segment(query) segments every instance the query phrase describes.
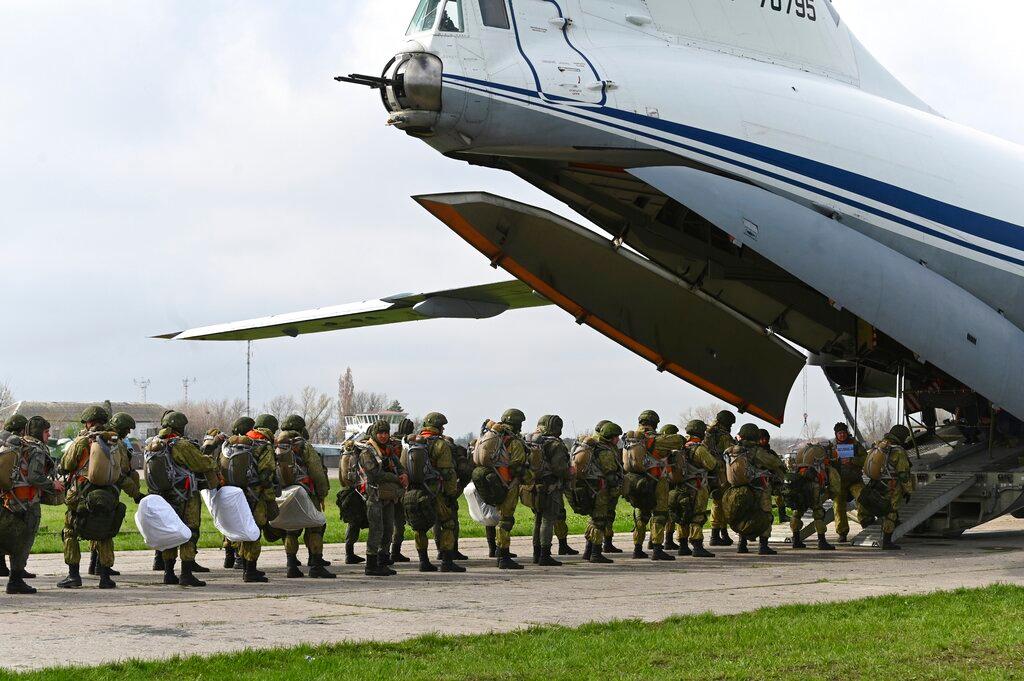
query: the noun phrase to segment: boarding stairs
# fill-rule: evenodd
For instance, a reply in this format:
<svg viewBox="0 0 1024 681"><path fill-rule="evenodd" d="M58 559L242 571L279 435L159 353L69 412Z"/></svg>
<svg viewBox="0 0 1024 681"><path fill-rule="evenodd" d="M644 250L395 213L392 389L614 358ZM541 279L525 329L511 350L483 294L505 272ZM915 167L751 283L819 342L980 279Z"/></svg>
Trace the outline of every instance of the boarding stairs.
<svg viewBox="0 0 1024 681"><path fill-rule="evenodd" d="M893 540L897 540L906 535L954 502L959 497L977 483L977 474L970 472L949 472L936 477L929 483L918 487L911 495L910 501L899 509L900 524L894 529ZM851 544L857 546L880 547L882 539L881 517L871 526L864 529L852 539Z"/></svg>

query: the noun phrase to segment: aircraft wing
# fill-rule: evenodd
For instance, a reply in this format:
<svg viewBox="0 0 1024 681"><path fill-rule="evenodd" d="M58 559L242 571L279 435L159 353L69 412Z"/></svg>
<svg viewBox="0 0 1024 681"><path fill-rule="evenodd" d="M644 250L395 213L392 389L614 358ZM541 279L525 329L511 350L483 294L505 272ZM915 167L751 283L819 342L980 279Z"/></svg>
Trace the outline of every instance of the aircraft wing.
<svg viewBox="0 0 1024 681"><path fill-rule="evenodd" d="M157 338L173 340L244 341L284 337L295 337L306 334L437 318L483 319L496 316L508 310L549 305L549 301L538 295L527 285L520 281L514 280L490 284L418 294L402 294L379 299L197 328L153 336Z"/></svg>

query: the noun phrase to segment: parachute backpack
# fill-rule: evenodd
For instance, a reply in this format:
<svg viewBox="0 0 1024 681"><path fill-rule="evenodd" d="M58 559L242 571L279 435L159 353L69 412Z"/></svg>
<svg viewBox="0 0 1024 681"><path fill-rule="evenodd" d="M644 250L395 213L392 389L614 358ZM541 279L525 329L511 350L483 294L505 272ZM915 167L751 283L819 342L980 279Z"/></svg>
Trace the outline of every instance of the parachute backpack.
<svg viewBox="0 0 1024 681"><path fill-rule="evenodd" d="M402 501L406 521L414 531L423 532L430 530L437 521L437 510L434 496L422 489L410 489L405 492Z"/></svg>
<svg viewBox="0 0 1024 681"><path fill-rule="evenodd" d="M505 499L508 494L508 487L494 468L485 466L477 466L474 470L472 476L472 482L484 503L493 506L500 505Z"/></svg>
<svg viewBox="0 0 1024 681"><path fill-rule="evenodd" d="M74 515L74 524L77 535L82 539L96 541L112 539L119 533L126 513L126 505L118 501L116 490L110 487L97 487L90 490Z"/></svg>
<svg viewBox="0 0 1024 681"><path fill-rule="evenodd" d="M487 420L473 449L473 461L476 466L484 466L488 467L502 465L508 460L508 454L505 448L504 437L505 433L499 428L500 424Z"/></svg>
<svg viewBox="0 0 1024 681"><path fill-rule="evenodd" d="M864 465L864 474L873 481L879 481L888 477L889 455L890 446L887 442L883 441L872 448L868 455Z"/></svg>
<svg viewBox="0 0 1024 681"><path fill-rule="evenodd" d="M144 477L149 491L166 497L171 496L183 501L195 486L195 479L193 473L174 462L171 450L173 441L161 438L152 438L147 445L144 460Z"/></svg>
<svg viewBox="0 0 1024 681"><path fill-rule="evenodd" d="M736 487L749 485L761 474L753 464L752 457L753 451L747 447L735 446L726 451L727 465L727 478L729 485Z"/></svg>
<svg viewBox="0 0 1024 681"><path fill-rule="evenodd" d="M14 489L20 475L20 462L23 446L23 442L19 436L11 435L0 449L0 491L8 492Z"/></svg>
<svg viewBox="0 0 1024 681"><path fill-rule="evenodd" d="M120 464L116 459L114 444L108 441L106 432L92 437L88 452L88 461L86 465L85 476L90 483L97 486L113 486L120 478Z"/></svg>
<svg viewBox="0 0 1024 681"><path fill-rule="evenodd" d="M249 488L257 485L260 481L255 454L255 445L249 437L243 436L232 436L225 442L221 451L220 460L221 473L227 485L242 488Z"/></svg>
<svg viewBox="0 0 1024 681"><path fill-rule="evenodd" d="M304 441L297 435L291 439L280 442L275 442L275 457L277 465L277 476L282 487L289 487L295 485L299 485L306 488L307 492L311 492L309 471L305 468L304 460L300 454L304 446Z"/></svg>
<svg viewBox="0 0 1024 681"><path fill-rule="evenodd" d="M646 440L642 434L638 435L631 433L625 437L622 453L622 461L625 472L629 474L636 474L641 475L645 474L648 469L654 467L654 460L647 448Z"/></svg>
<svg viewBox="0 0 1024 681"><path fill-rule="evenodd" d="M436 438L427 438L417 437L409 441L407 450L403 451L401 461L408 474L410 485L421 487L434 484L440 479L440 475L431 462L430 453Z"/></svg>

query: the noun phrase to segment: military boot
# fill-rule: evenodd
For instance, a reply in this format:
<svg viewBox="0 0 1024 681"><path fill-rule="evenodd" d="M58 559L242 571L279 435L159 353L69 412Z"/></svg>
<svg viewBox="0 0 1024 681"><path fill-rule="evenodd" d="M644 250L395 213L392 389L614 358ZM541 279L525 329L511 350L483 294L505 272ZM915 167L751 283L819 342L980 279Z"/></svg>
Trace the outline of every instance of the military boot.
<svg viewBox="0 0 1024 681"><path fill-rule="evenodd" d="M589 557L589 562L593 564L608 564L613 563L613 560L603 555L602 545L598 543L593 543L591 553Z"/></svg>
<svg viewBox="0 0 1024 681"><path fill-rule="evenodd" d="M494 527L489 526L485 528L486 540L488 548L488 557L495 558L497 554L496 541L496 533Z"/></svg>
<svg viewBox="0 0 1024 681"><path fill-rule="evenodd" d="M848 533L842 533L838 535L838 542L841 543L848 543Z"/></svg>
<svg viewBox="0 0 1024 681"><path fill-rule="evenodd" d="M502 569L520 570L524 567L513 559L508 548L498 548L497 568Z"/></svg>
<svg viewBox="0 0 1024 681"><path fill-rule="evenodd" d="M5 554L0 553L0 577L10 577L11 573L8 567Z"/></svg>
<svg viewBox="0 0 1024 681"><path fill-rule="evenodd" d="M194 576L195 566L195 561L188 561L182 560L181 572L179 582L182 586L193 587L206 587L206 582L200 580Z"/></svg>
<svg viewBox="0 0 1024 681"><path fill-rule="evenodd" d="M236 552L234 548L230 547L225 547L225 556L223 565L225 569L232 569L234 566L236 556Z"/></svg>
<svg viewBox="0 0 1024 681"><path fill-rule="evenodd" d="M459 561L465 561L469 560L469 557L459 551L459 545L458 536L454 540L454 548L451 553L452 560Z"/></svg>
<svg viewBox="0 0 1024 681"><path fill-rule="evenodd" d="M191 569L193 573L209 573L210 569L206 567L200 565L195 561L193 559ZM184 560L183 562L183 570L184 568Z"/></svg>
<svg viewBox="0 0 1024 681"><path fill-rule="evenodd" d="M790 520L790 516L786 512L786 505L780 505L778 509L778 517L780 523L785 523Z"/></svg>
<svg viewBox="0 0 1024 681"><path fill-rule="evenodd" d="M165 569L164 562L161 551L155 551L154 558L152 566L152 571L162 571Z"/></svg>
<svg viewBox="0 0 1024 681"><path fill-rule="evenodd" d="M652 540L648 538L646 548L649 552L650 551L654 549L654 545Z"/></svg>
<svg viewBox="0 0 1024 681"><path fill-rule="evenodd" d="M674 561L675 557L664 551L664 546L660 544L655 544L651 556L651 561Z"/></svg>
<svg viewBox="0 0 1024 681"><path fill-rule="evenodd" d="M164 570L163 584L168 585L176 585L180 583L180 581L174 571L176 561L175 559L163 560Z"/></svg>
<svg viewBox="0 0 1024 681"><path fill-rule="evenodd" d="M734 544L733 540L729 534L727 528L722 528L720 531L720 539L722 546L730 546Z"/></svg>
<svg viewBox="0 0 1024 681"><path fill-rule="evenodd" d="M265 574L257 568L258 560L246 560L245 567L242 578L244 583L265 583L269 581Z"/></svg>
<svg viewBox="0 0 1024 681"><path fill-rule="evenodd" d="M324 567L328 567L332 565L331 561L324 559L322 554L309 554L309 560L307 564L312 567L315 566Z"/></svg>
<svg viewBox="0 0 1024 681"><path fill-rule="evenodd" d="M602 553L623 553L623 550L618 548L614 546L611 538L605 538L602 549Z"/></svg>
<svg viewBox="0 0 1024 681"><path fill-rule="evenodd" d="M893 533L889 532L887 533L883 533L882 543L880 548L883 550L901 550L901 546L894 543L892 537Z"/></svg>
<svg viewBox="0 0 1024 681"><path fill-rule="evenodd" d="M17 576L24 580L34 579L38 576L34 573L31 573L23 569L17 572ZM13 570L11 574L14 574Z"/></svg>
<svg viewBox="0 0 1024 681"><path fill-rule="evenodd" d="M389 557L391 564L398 563L411 562L409 557L406 556L401 552L402 542L394 542L391 549Z"/></svg>
<svg viewBox="0 0 1024 681"><path fill-rule="evenodd" d="M817 538L817 550L834 550L837 548L835 546L827 542L825 533L818 533Z"/></svg>
<svg viewBox="0 0 1024 681"><path fill-rule="evenodd" d="M643 542L634 545L634 549L632 555L632 559L645 559L649 558L649 555L643 551Z"/></svg>
<svg viewBox="0 0 1024 681"><path fill-rule="evenodd" d="M27 584L19 574L11 574L8 569L10 575L6 587L6 593L9 595L29 595L34 594L38 591Z"/></svg>
<svg viewBox="0 0 1024 681"><path fill-rule="evenodd" d="M561 567L563 563L553 558L551 554L551 545L541 546L538 565L543 566Z"/></svg>
<svg viewBox="0 0 1024 681"><path fill-rule="evenodd" d="M688 541L684 538L679 542L677 549L677 556L691 556L692 554Z"/></svg>
<svg viewBox="0 0 1024 681"><path fill-rule="evenodd" d="M345 564L350 565L364 563L365 559L359 556L355 552L354 546L347 543L345 548L346 552Z"/></svg>
<svg viewBox="0 0 1024 681"><path fill-rule="evenodd" d="M87 569L87 573L94 576L98 574L98 553L95 549L90 552L90 558L89 565Z"/></svg>
<svg viewBox="0 0 1024 681"><path fill-rule="evenodd" d="M759 546L758 555L777 555L777 551L770 548L769 543L769 537L759 537Z"/></svg>
<svg viewBox="0 0 1024 681"><path fill-rule="evenodd" d="M532 564L539 564L542 548L538 542L535 539L532 546Z"/></svg>
<svg viewBox="0 0 1024 681"><path fill-rule="evenodd" d="M678 550L680 548L680 544L677 544L673 536L669 534L667 534L663 545L665 550L670 551Z"/></svg>
<svg viewBox="0 0 1024 681"><path fill-rule="evenodd" d="M428 550L418 550L419 562L419 571L427 573L432 572L438 572L438 567L431 563L429 559Z"/></svg>
<svg viewBox="0 0 1024 681"><path fill-rule="evenodd" d="M720 538L720 530L712 527L710 542L709 542L711 546L719 546L723 545Z"/></svg>
<svg viewBox="0 0 1024 681"><path fill-rule="evenodd" d="M455 550L452 550L444 552L440 569L443 572L464 573L467 569L454 563L458 554Z"/></svg>
<svg viewBox="0 0 1024 681"><path fill-rule="evenodd" d="M246 561L240 554L236 552L234 562L232 568L238 570L244 570L246 566Z"/></svg>
<svg viewBox="0 0 1024 681"><path fill-rule="evenodd" d="M692 548L692 556L696 558L714 558L715 554L706 550L703 545L703 538L698 540L691 540Z"/></svg>
<svg viewBox="0 0 1024 681"><path fill-rule="evenodd" d="M593 551L595 546L590 540L586 540L584 550L581 558L585 561L589 561L593 555Z"/></svg>
<svg viewBox="0 0 1024 681"><path fill-rule="evenodd" d="M112 571L110 567L100 565L98 570L100 578L98 585L98 589L114 589L117 585L111 578Z"/></svg>
<svg viewBox="0 0 1024 681"><path fill-rule="evenodd" d="M299 568L300 563L296 555L287 554L286 559L287 567L288 569L286 577L289 578L303 578L305 575Z"/></svg>
<svg viewBox="0 0 1024 681"><path fill-rule="evenodd" d="M82 586L82 581L80 575L80 567L78 563L68 565L68 575L56 585L60 588L77 588Z"/></svg>
<svg viewBox="0 0 1024 681"><path fill-rule="evenodd" d="M308 561L310 566L309 575L311 578L332 579L336 578L335 574L327 570L324 564L327 561L324 561L321 554L311 554Z"/></svg>
<svg viewBox="0 0 1024 681"><path fill-rule="evenodd" d="M566 537L558 538L558 544L557 555L561 556L572 555L579 555L580 552L569 545Z"/></svg>
<svg viewBox="0 0 1024 681"><path fill-rule="evenodd" d="M367 576L373 576L386 577L395 574L385 566L378 565L378 555L368 553L365 561L364 574Z"/></svg>
<svg viewBox="0 0 1024 681"><path fill-rule="evenodd" d="M796 549L806 549L807 547L801 536L801 534L799 531L793 533L791 543L791 548Z"/></svg>
<svg viewBox="0 0 1024 681"><path fill-rule="evenodd" d="M389 577L391 575L397 574L396 571L389 567L390 563L388 559L389 559L389 551L385 549L378 554L378 567L388 572Z"/></svg>
<svg viewBox="0 0 1024 681"><path fill-rule="evenodd" d="M744 536L740 536L738 540L737 553L742 554L749 554L748 543L748 539Z"/></svg>

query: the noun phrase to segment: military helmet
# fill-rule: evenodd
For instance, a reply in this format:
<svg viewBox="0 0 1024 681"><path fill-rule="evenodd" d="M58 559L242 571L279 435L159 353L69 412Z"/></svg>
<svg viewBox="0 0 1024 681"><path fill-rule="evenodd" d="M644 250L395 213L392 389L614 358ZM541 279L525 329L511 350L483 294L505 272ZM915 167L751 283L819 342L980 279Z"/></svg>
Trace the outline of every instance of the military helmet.
<svg viewBox="0 0 1024 681"><path fill-rule="evenodd" d="M28 420L24 415L18 414L14 414L5 421L3 428L5 430L12 433L17 433L23 431L28 424Z"/></svg>
<svg viewBox="0 0 1024 681"><path fill-rule="evenodd" d="M371 437L381 433L390 433L390 425L388 421L382 419L375 422L368 428L367 432Z"/></svg>
<svg viewBox="0 0 1024 681"><path fill-rule="evenodd" d="M429 412L423 419L423 426L432 428L441 429L448 423L448 420L444 414L437 412Z"/></svg>
<svg viewBox="0 0 1024 681"><path fill-rule="evenodd" d="M845 432L849 433L849 426L844 422L839 422L834 425L834 433Z"/></svg>
<svg viewBox="0 0 1024 681"><path fill-rule="evenodd" d="M606 421L601 427L599 433L600 437L606 440L610 440L615 437L621 436L623 432L622 428L618 425L610 421Z"/></svg>
<svg viewBox="0 0 1024 681"><path fill-rule="evenodd" d="M30 418L26 424L26 431L27 435L41 441L46 430L50 428L51 424L43 417L38 415Z"/></svg>
<svg viewBox="0 0 1024 681"><path fill-rule="evenodd" d="M232 425L232 434L237 435L244 435L252 430L256 427L255 420L247 415L236 419Z"/></svg>
<svg viewBox="0 0 1024 681"><path fill-rule="evenodd" d="M667 424L660 429L659 433L663 435L674 435L679 433L679 427L674 424Z"/></svg>
<svg viewBox="0 0 1024 681"><path fill-rule="evenodd" d="M707 429L707 425L704 421L697 419L688 421L685 430L688 435L702 437L706 434Z"/></svg>
<svg viewBox="0 0 1024 681"><path fill-rule="evenodd" d="M759 429L759 440L771 441L771 437L770 432L765 429L761 428L763 429Z"/></svg>
<svg viewBox="0 0 1024 681"><path fill-rule="evenodd" d="M84 424L91 422L100 422L105 424L109 420L110 416L109 414L102 406L94 405L84 409L80 417L80 422Z"/></svg>
<svg viewBox="0 0 1024 681"><path fill-rule="evenodd" d="M611 421L605 420L601 420L595 425L594 430L595 433L600 433L601 430L604 425L610 422Z"/></svg>
<svg viewBox="0 0 1024 681"><path fill-rule="evenodd" d="M902 424L895 424L888 432L885 438L897 444L902 445L910 438L912 434L910 429L906 426Z"/></svg>
<svg viewBox="0 0 1024 681"><path fill-rule="evenodd" d="M299 432L290 430L283 430L274 437L275 447L282 447L295 445L296 440L301 440L301 435Z"/></svg>
<svg viewBox="0 0 1024 681"><path fill-rule="evenodd" d="M736 423L736 416L730 411L725 410L718 412L715 419L716 423L730 426L730 427Z"/></svg>
<svg viewBox="0 0 1024 681"><path fill-rule="evenodd" d="M119 412L112 415L109 422L112 429L122 436L125 435L137 426L136 421L128 414L123 412Z"/></svg>
<svg viewBox="0 0 1024 681"><path fill-rule="evenodd" d="M258 429L265 429L273 432L277 431L279 427L279 423L277 418L270 414L259 414L254 421L254 427Z"/></svg>
<svg viewBox="0 0 1024 681"><path fill-rule="evenodd" d="M553 436L560 436L563 429L564 423L561 417L557 415L544 415L538 422L538 430L546 435Z"/></svg>
<svg viewBox="0 0 1024 681"><path fill-rule="evenodd" d="M642 425L649 425L655 427L657 427L660 422L660 416L653 410L645 410L639 415L638 423Z"/></svg>
<svg viewBox="0 0 1024 681"><path fill-rule="evenodd" d="M182 412L176 411L172 411L166 414L165 414L161 421L161 426L164 428L168 428L179 433L183 433L188 423L187 417Z"/></svg>
<svg viewBox="0 0 1024 681"><path fill-rule="evenodd" d="M304 418L301 416L296 414L292 414L285 417L281 422L279 426L282 431L291 431L300 432L307 427Z"/></svg>
<svg viewBox="0 0 1024 681"><path fill-rule="evenodd" d="M525 414L520 410L512 407L504 412L501 417L501 422L515 427L520 428L526 419Z"/></svg>
<svg viewBox="0 0 1024 681"><path fill-rule="evenodd" d="M743 440L752 441L758 441L760 434L760 429L756 424L748 423L741 427L738 433L738 437Z"/></svg>

